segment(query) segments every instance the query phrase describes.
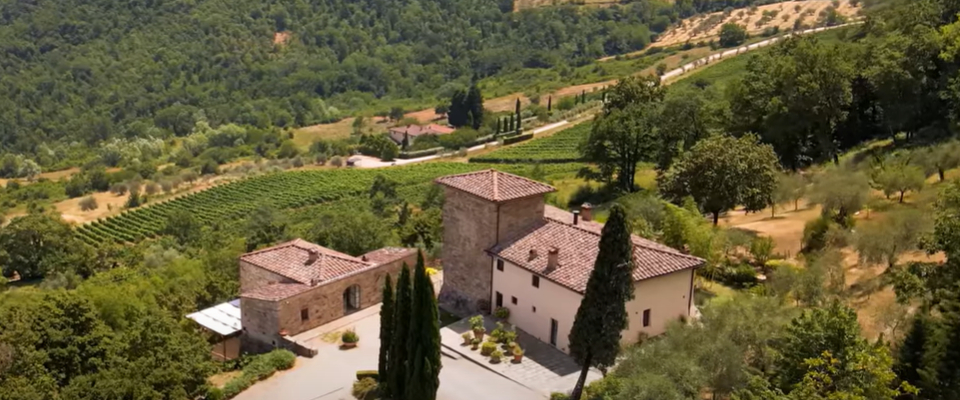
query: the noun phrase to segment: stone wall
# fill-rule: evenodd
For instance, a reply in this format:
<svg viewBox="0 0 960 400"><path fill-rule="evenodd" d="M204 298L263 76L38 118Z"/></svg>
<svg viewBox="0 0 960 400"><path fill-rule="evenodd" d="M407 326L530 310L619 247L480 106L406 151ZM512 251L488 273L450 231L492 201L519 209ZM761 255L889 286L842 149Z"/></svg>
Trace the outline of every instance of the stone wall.
<svg viewBox="0 0 960 400"><path fill-rule="evenodd" d="M270 350L278 346L279 321L277 317L279 313L279 302L240 297L241 315L241 323L244 332L241 338L243 351L256 353Z"/></svg>
<svg viewBox="0 0 960 400"><path fill-rule="evenodd" d="M440 295L440 301L463 312L474 312L488 306L491 293L491 258L485 251L495 245L498 241L523 232L543 218L543 195L534 196L498 204L459 190L444 186L445 194L445 202L443 212L443 251L442 256L444 275L443 291Z"/></svg>
<svg viewBox="0 0 960 400"><path fill-rule="evenodd" d="M245 332L246 341L259 342L247 344L247 348L255 349L261 351L287 344L279 333L284 330L286 335L292 336L334 321L346 315L342 294L351 286L358 285L360 289L360 301L359 310L378 304L382 301L383 278L389 273L394 283L404 262L412 269L416 263L417 253L413 251L401 258L351 276L319 285L303 293L278 301L268 301L245 298L241 298L242 322ZM306 308L308 315L306 320L302 320L301 313Z"/></svg>
<svg viewBox="0 0 960 400"><path fill-rule="evenodd" d="M239 271L240 279L240 292L242 293L273 282L278 283L296 283L296 281L241 260L239 263L240 267Z"/></svg>

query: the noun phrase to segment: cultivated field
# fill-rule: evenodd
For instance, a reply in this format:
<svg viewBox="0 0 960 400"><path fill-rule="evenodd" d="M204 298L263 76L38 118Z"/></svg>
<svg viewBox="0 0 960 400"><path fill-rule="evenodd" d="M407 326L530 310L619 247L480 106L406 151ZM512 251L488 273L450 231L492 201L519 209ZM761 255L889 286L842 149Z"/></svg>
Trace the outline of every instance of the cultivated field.
<svg viewBox="0 0 960 400"><path fill-rule="evenodd" d="M833 0L806 0L804 1L790 1L760 6L754 9L740 9L729 12L719 12L692 17L681 21L678 25L663 33L653 45L663 47L692 42L708 41L717 38L722 25L728 23L735 23L745 27L750 35L762 32L768 28L778 27L782 31L793 29L799 18L802 24L813 26L817 21L821 12L834 5ZM843 0L838 2L837 12L848 17L855 16L861 8L852 6L848 0Z"/></svg>
<svg viewBox="0 0 960 400"><path fill-rule="evenodd" d="M337 201L353 199L360 202L366 201L366 194L376 176L382 175L398 183L401 193L406 188L421 186L412 192L411 196L424 193L423 187L430 184L436 177L491 168L491 164L443 163L437 162L382 169L332 169L273 173L217 186L200 192L178 197L168 201L135 209L79 227L77 231L83 240L92 244L108 241L122 242L135 242L158 236L164 227L167 216L178 211L187 212L204 225L244 218L261 205L268 205L281 209L294 209ZM578 170L582 164L560 164L548 167L544 173L570 172ZM497 167L504 171L523 174L531 171L531 166L525 165Z"/></svg>

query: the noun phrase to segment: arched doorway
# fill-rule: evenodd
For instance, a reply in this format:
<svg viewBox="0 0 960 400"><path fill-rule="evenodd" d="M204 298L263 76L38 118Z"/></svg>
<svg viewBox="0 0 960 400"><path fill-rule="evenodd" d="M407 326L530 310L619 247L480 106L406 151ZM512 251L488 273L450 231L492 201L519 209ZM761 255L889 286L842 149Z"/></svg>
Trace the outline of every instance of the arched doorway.
<svg viewBox="0 0 960 400"><path fill-rule="evenodd" d="M360 298L361 294L359 285L352 285L346 289L343 293L344 315L349 314L356 311L360 309Z"/></svg>

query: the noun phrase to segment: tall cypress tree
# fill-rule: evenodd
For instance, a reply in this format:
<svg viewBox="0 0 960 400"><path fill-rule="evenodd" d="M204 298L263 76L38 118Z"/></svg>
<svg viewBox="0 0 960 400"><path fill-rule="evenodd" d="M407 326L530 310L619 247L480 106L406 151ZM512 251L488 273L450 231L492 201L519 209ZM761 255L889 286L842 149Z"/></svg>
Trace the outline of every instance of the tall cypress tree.
<svg viewBox="0 0 960 400"><path fill-rule="evenodd" d="M549 113L552 109L552 96L548 96L548 101L547 110Z"/></svg>
<svg viewBox="0 0 960 400"><path fill-rule="evenodd" d="M382 294L382 302L380 314L380 344L378 366L378 374L380 378L379 391L382 398L390 399L394 395L389 385L390 367L391 359L390 354L394 335L393 328L395 315L394 314L394 295L391 280L391 276L389 274L385 276Z"/></svg>
<svg viewBox="0 0 960 400"><path fill-rule="evenodd" d="M475 129L479 129L483 122L483 116L484 112L483 105L483 97L475 82L473 83L469 89L465 101L465 107L469 113L468 124Z"/></svg>
<svg viewBox="0 0 960 400"><path fill-rule="evenodd" d="M513 128L514 132L515 131L519 130L520 127L522 122L521 115L521 103L519 99L519 97L516 101L515 112L516 120L516 124Z"/></svg>
<svg viewBox="0 0 960 400"><path fill-rule="evenodd" d="M939 392L942 399L960 399L960 286L955 285L939 306L941 318L933 343L926 346L923 363L927 365L921 373L923 380L922 387Z"/></svg>
<svg viewBox="0 0 960 400"><path fill-rule="evenodd" d="M396 296L393 306L394 312L393 327L393 334L390 341L388 377L387 385L395 400L404 400L406 391L407 349L408 336L410 332L411 306L411 289L410 272L408 266L404 262L396 286Z"/></svg>
<svg viewBox="0 0 960 400"><path fill-rule="evenodd" d="M465 90L460 89L453 94L447 115L448 123L453 126L458 128L467 125L469 121L469 111L466 102L468 94Z"/></svg>
<svg viewBox="0 0 960 400"><path fill-rule="evenodd" d="M514 125L514 115L510 115L509 122L509 131L513 131L515 130Z"/></svg>
<svg viewBox="0 0 960 400"><path fill-rule="evenodd" d="M408 337L407 357L409 357L406 387L406 400L435 400L439 383L439 374L441 363L438 311L432 283L426 271L422 253L419 253L413 280L412 313L410 323L410 329Z"/></svg>
<svg viewBox="0 0 960 400"><path fill-rule="evenodd" d="M624 209L619 205L615 205L610 211L608 220L602 229L598 255L569 336L570 353L582 367L581 373L570 399L579 400L590 367L607 368L614 364L620 346L621 332L628 327L628 315L624 304L633 298L632 261L633 247Z"/></svg>

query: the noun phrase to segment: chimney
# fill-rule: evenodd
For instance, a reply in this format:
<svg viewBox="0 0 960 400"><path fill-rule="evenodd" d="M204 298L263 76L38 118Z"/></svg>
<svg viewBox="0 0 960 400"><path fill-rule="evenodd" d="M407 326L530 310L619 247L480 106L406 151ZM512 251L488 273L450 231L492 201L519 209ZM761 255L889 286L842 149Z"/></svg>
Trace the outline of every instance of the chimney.
<svg viewBox="0 0 960 400"><path fill-rule="evenodd" d="M582 218L583 221L592 221L592 212L593 206L589 203L585 203L581 205L580 210L580 214Z"/></svg>
<svg viewBox="0 0 960 400"><path fill-rule="evenodd" d="M536 249L530 249L528 259L528 261L530 261L536 258L537 258L538 255Z"/></svg>
<svg viewBox="0 0 960 400"><path fill-rule="evenodd" d="M319 257L319 253L315 250L310 249L312 250L308 250L308 258L304 264L305 265L311 265L317 261Z"/></svg>
<svg viewBox="0 0 960 400"><path fill-rule="evenodd" d="M577 225L579 220L580 212L579 210L575 210L572 212L573 216L573 225Z"/></svg>
<svg viewBox="0 0 960 400"><path fill-rule="evenodd" d="M368 259L366 255L362 255L361 258L362 261L367 262L368 260Z"/></svg>
<svg viewBox="0 0 960 400"><path fill-rule="evenodd" d="M547 269L550 270L557 268L559 266L558 262L559 254L559 248L554 246L549 249L547 259Z"/></svg>

